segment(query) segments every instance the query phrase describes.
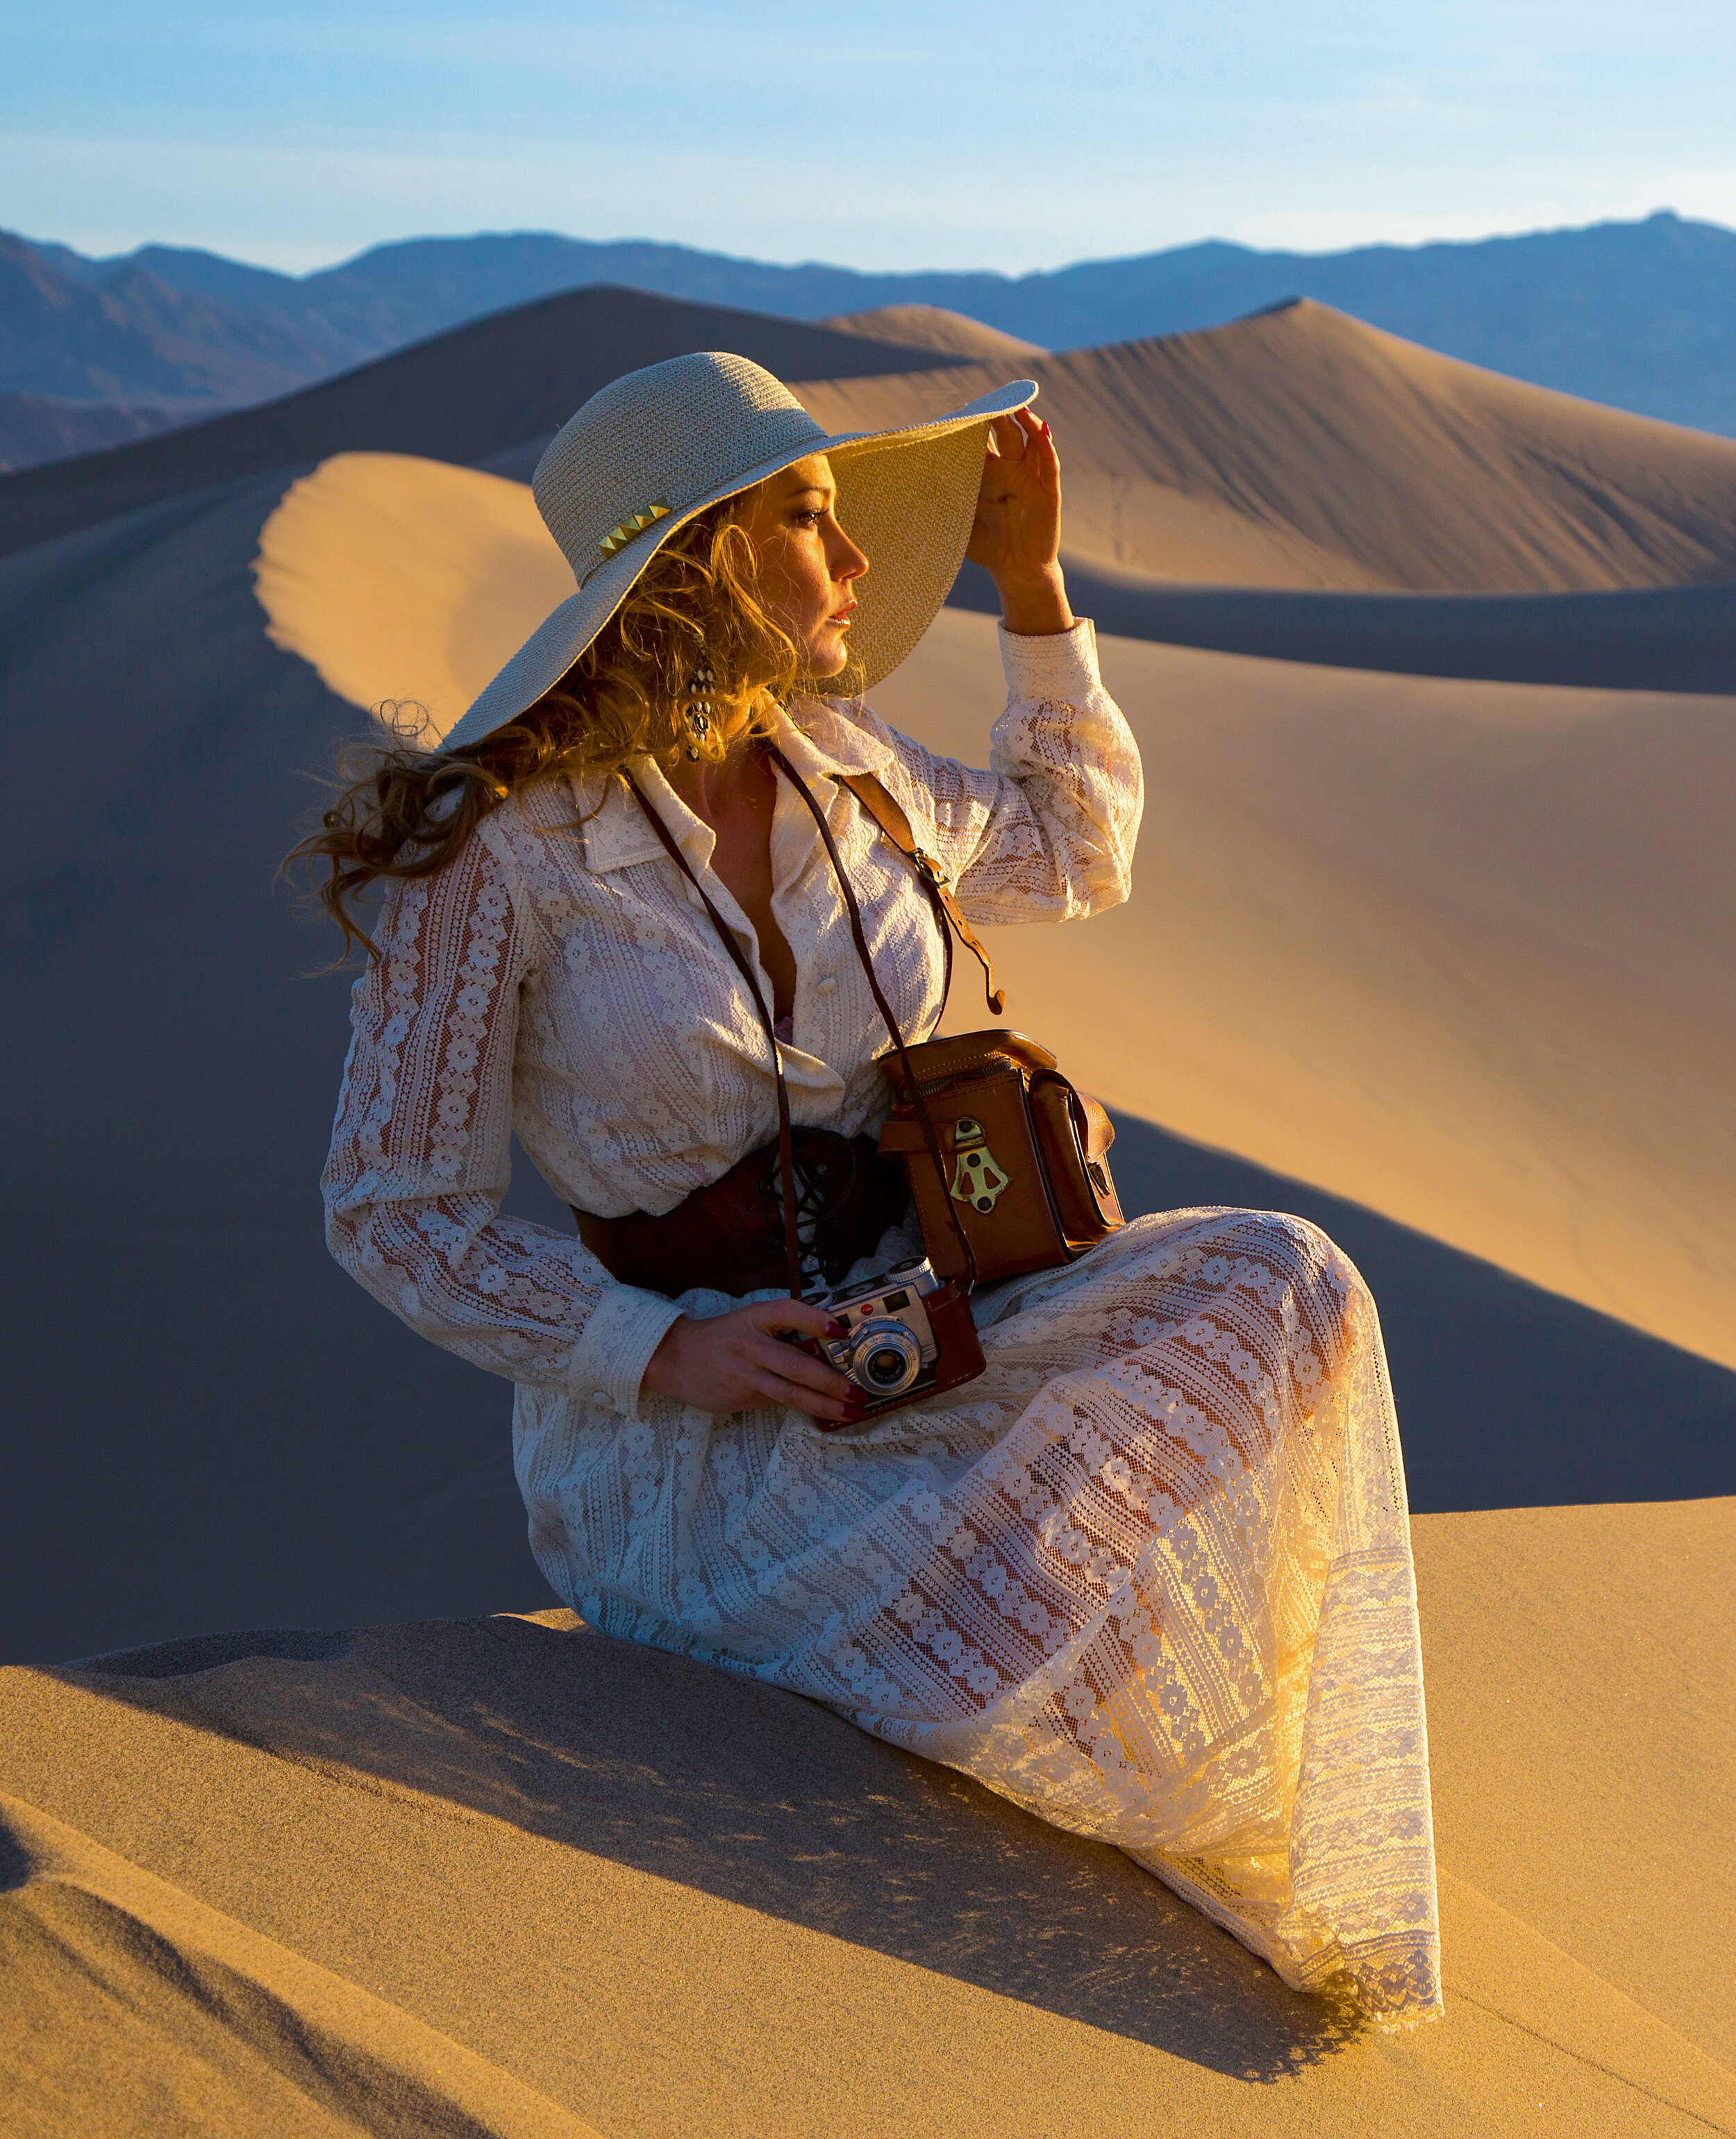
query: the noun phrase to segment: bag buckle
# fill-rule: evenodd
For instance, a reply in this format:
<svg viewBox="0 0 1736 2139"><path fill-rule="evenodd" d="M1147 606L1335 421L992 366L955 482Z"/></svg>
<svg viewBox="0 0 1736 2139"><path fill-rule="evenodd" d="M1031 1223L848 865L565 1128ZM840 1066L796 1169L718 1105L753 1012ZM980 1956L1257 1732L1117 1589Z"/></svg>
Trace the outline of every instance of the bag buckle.
<svg viewBox="0 0 1736 2139"><path fill-rule="evenodd" d="M954 1123L954 1144L957 1156L951 1189L951 1197L985 1215L992 1212L1001 1194L1010 1183L1010 1176L995 1160L986 1145L985 1134L980 1120L961 1114Z"/></svg>

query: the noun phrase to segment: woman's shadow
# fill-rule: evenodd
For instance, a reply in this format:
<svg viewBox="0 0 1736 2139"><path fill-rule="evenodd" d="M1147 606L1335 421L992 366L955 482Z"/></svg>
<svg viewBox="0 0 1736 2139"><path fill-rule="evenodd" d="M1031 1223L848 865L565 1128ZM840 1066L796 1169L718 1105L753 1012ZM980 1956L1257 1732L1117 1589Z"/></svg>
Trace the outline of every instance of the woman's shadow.
<svg viewBox="0 0 1736 2139"><path fill-rule="evenodd" d="M1319 2061L1361 2031L1347 2004L1289 1991L1267 1967L1115 1849L1054 1830L966 1779L869 1738L818 1705L753 1681L597 1634L553 1614L408 1625L341 1637L284 1632L203 1637L63 1668L88 1690L164 1712L391 1793L399 1785L535 1834L1137 2041L1242 2080L1271 2083Z"/></svg>

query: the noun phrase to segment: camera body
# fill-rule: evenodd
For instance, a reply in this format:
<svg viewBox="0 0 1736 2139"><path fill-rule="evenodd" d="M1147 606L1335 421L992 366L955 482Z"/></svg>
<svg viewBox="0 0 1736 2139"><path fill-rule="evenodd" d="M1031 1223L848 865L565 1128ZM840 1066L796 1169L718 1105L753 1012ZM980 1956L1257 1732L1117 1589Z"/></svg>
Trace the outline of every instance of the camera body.
<svg viewBox="0 0 1736 2139"><path fill-rule="evenodd" d="M872 1412L907 1404L976 1378L984 1370L984 1359L970 1304L968 1287L957 1280L940 1280L926 1259L896 1265L868 1285L822 1290L804 1295L808 1303L825 1309L846 1330L840 1339L799 1339L804 1348L845 1374Z"/></svg>

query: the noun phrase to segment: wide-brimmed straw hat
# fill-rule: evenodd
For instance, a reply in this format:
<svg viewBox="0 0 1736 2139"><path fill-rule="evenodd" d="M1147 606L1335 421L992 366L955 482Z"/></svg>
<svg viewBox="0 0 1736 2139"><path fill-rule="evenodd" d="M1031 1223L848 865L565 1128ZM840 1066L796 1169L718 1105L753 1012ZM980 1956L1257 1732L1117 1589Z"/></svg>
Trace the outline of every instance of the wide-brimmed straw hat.
<svg viewBox="0 0 1736 2139"><path fill-rule="evenodd" d="M1034 381L1019 380L938 418L882 432L828 433L770 372L736 354L712 352L677 358L625 374L596 393L570 420L545 451L532 477L535 502L579 583L484 689L442 742L447 751L472 746L531 706L561 678L619 606L665 541L698 513L813 454L829 455L837 487L839 521L870 558L851 633L855 663L871 687L911 653L943 603L963 559L976 507L989 423L1028 404L1039 391Z"/></svg>

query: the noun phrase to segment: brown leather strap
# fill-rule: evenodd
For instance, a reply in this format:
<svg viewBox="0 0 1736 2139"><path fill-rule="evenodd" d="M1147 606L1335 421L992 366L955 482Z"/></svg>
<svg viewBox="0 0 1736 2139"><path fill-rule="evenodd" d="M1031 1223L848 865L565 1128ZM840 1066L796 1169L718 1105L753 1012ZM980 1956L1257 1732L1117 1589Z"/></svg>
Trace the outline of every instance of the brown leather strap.
<svg viewBox="0 0 1736 2139"><path fill-rule="evenodd" d="M797 1211L791 1116L780 1044L753 971L732 932L707 894L680 846L629 773L623 769L622 776L658 838L697 893L722 943L746 982L770 1045L776 1087L779 1118L779 1148L789 1285L791 1299L800 1300L804 1289Z"/></svg>
<svg viewBox="0 0 1736 2139"><path fill-rule="evenodd" d="M984 971L986 1000L990 1014L1000 1016L1005 1009L1005 995L995 986L991 957L957 905L951 884L936 860L917 844L906 811L876 776L866 773L833 776L854 795L889 841L909 859L959 938L980 962Z"/></svg>
<svg viewBox="0 0 1736 2139"><path fill-rule="evenodd" d="M945 1163L929 1110L921 1092L897 1020L881 987L867 942L856 898L824 814L814 795L775 744L766 740L762 746L773 763L784 773L813 815L844 898L856 950L881 1016L897 1054L936 1172L941 1186L947 1221L964 1256L966 1283L974 1286L976 1276L976 1256L968 1237L952 1208Z"/></svg>
<svg viewBox="0 0 1736 2139"><path fill-rule="evenodd" d="M738 1295L785 1284L783 1183L775 1140L746 1155L719 1177L690 1192L672 1210L656 1215L640 1211L608 1219L574 1207L580 1238L614 1276L626 1284L675 1298L699 1285ZM804 1275L810 1284L839 1285L858 1260L873 1252L888 1228L903 1219L911 1194L904 1166L880 1154L872 1133L847 1138L836 1131L797 1124L792 1135Z"/></svg>

